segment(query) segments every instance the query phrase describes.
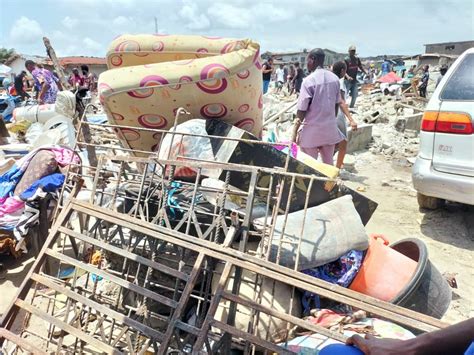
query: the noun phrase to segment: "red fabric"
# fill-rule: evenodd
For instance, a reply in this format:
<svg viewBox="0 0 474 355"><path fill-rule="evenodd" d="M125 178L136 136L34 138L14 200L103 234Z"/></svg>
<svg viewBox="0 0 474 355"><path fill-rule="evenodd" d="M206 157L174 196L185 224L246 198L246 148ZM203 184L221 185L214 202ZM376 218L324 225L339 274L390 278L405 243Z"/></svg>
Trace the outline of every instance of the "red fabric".
<svg viewBox="0 0 474 355"><path fill-rule="evenodd" d="M390 73L383 76L377 80L378 82L383 83L396 83L402 80L401 78L394 73L392 72L390 72Z"/></svg>

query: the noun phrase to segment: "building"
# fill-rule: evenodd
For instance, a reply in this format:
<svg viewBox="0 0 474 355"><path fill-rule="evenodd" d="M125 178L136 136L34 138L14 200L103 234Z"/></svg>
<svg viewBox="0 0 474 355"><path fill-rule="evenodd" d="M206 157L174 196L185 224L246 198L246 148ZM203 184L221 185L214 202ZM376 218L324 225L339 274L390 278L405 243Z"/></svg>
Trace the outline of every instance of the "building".
<svg viewBox="0 0 474 355"><path fill-rule="evenodd" d="M275 64L293 64L299 61L301 68L306 69L306 62L307 56L309 52L306 48L301 51L295 52L266 52L261 55L264 60L269 58L273 56ZM338 53L324 48L325 56L325 61L324 65L329 66L338 61L344 60L345 54Z"/></svg>
<svg viewBox="0 0 474 355"><path fill-rule="evenodd" d="M103 72L107 70L107 64L105 58L95 57L75 56L70 57L63 57L59 58L60 65L61 65L67 74L72 73L72 69L76 67L80 70L80 65L86 65L89 67L89 71L99 76ZM52 62L48 58L47 63L48 65L52 66Z"/></svg>
<svg viewBox="0 0 474 355"><path fill-rule="evenodd" d="M90 71L94 73L98 76L107 69L106 59L97 57L71 56L73 57L62 57L58 59L66 74L69 75L74 67L80 68L80 66L84 64L88 65ZM4 63L12 69L11 74L13 76L18 74L25 69L25 61L30 60L42 65L49 70L53 70L53 65L51 61L48 57L41 56L20 54L16 53Z"/></svg>
<svg viewBox="0 0 474 355"><path fill-rule="evenodd" d="M469 40L471 41L451 42L436 43L430 44L425 44L425 54L430 54L435 53L439 54L452 55L458 56L468 49L474 47L474 40Z"/></svg>
<svg viewBox="0 0 474 355"><path fill-rule="evenodd" d="M42 56L32 55L20 54L16 53L4 62L8 66L13 70L9 73L13 76L17 75L22 72L20 71L26 70L25 65L26 60L31 60L37 63L44 65L46 60L46 57Z"/></svg>

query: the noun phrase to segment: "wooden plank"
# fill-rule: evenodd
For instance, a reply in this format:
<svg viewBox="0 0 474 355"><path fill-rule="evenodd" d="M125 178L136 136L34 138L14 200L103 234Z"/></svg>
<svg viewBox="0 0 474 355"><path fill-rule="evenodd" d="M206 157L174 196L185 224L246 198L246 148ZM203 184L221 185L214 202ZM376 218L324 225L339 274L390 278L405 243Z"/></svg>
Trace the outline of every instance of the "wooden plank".
<svg viewBox="0 0 474 355"><path fill-rule="evenodd" d="M245 340L269 350L276 352L278 354L285 354L294 355L295 353L278 346L278 345L272 343L264 340L254 335L237 329L225 323L219 321L213 320L211 323L211 325L233 335L234 336Z"/></svg>
<svg viewBox="0 0 474 355"><path fill-rule="evenodd" d="M36 316L37 316L51 324L72 335L84 341L95 348L101 351L105 352L109 354L123 354L120 351L87 334L83 332L79 329L70 325L47 313L37 308L22 300L19 299L14 302L19 307Z"/></svg>
<svg viewBox="0 0 474 355"><path fill-rule="evenodd" d="M184 311L190 296L194 288L199 275L202 273L202 266L204 259L205 255L202 253L200 253L197 258L194 264L189 280L186 285L182 293L180 298L179 303L174 311L171 319L168 324L167 329L164 335L158 354L163 354L166 352L174 332L174 329L178 320L180 320Z"/></svg>
<svg viewBox="0 0 474 355"><path fill-rule="evenodd" d="M152 268L158 271L175 277L185 281L189 281L189 275L164 265L130 252L124 249L119 248L112 245L96 239L86 236L83 234L76 232L65 227L60 227L58 231L67 235L106 250L134 261L139 262L139 263Z"/></svg>
<svg viewBox="0 0 474 355"><path fill-rule="evenodd" d="M25 339L11 332L4 328L0 328L0 338L3 338L10 341L22 349L33 354L45 355L49 353L35 346L35 345L29 342Z"/></svg>
<svg viewBox="0 0 474 355"><path fill-rule="evenodd" d="M57 232L59 228L69 217L72 212L72 206L69 202L58 216L56 223L51 228L49 235L31 268L23 280L15 296L11 301L7 310L3 315L1 321L1 327L8 329L11 327L14 317L18 310L15 305L15 299L24 299L28 293L32 283L31 276L33 273L37 273L45 260L45 250L57 240ZM2 343L1 338L0 340L0 346Z"/></svg>
<svg viewBox="0 0 474 355"><path fill-rule="evenodd" d="M236 303L267 314L283 320L293 324L320 334L345 343L346 337L342 334L331 331L328 329L314 324L296 317L292 316L288 314L279 312L271 308L263 306L253 301L244 299L228 292L224 292L221 297Z"/></svg>
<svg viewBox="0 0 474 355"><path fill-rule="evenodd" d="M208 310L207 314L205 318L199 335L196 341L193 346L193 354L201 351L206 340L206 338L210 328L211 322L214 321L214 317L219 305L221 298L222 293L223 293L230 275L233 266L231 262L226 262L213 297Z"/></svg>
<svg viewBox="0 0 474 355"><path fill-rule="evenodd" d="M35 273L31 276L33 280L47 287L67 296L68 297L114 319L117 321L122 323L137 330L153 339L162 340L163 334L143 324L107 307L92 300L76 293L70 289L62 286L41 275Z"/></svg>
<svg viewBox="0 0 474 355"><path fill-rule="evenodd" d="M207 255L223 261L230 261L235 265L293 286L301 288L328 298L362 309L399 323L424 331L431 331L446 327L448 324L432 317L395 305L374 298L324 281L265 260L260 259L233 249L223 247L208 241L190 237L184 234L142 221L138 221L124 214L120 219L109 210L82 202L73 200L74 209L85 213L89 213L98 218L104 218L109 221L165 241L199 252L203 252Z"/></svg>
<svg viewBox="0 0 474 355"><path fill-rule="evenodd" d="M177 302L137 285L118 277L111 274L103 270L89 264L86 264L61 253L59 253L48 248L45 253L63 262L84 270L91 273L98 275L129 290L168 306L172 308L176 308Z"/></svg>
<svg viewBox="0 0 474 355"><path fill-rule="evenodd" d="M47 37L43 37L43 41L46 48L46 51L52 62L56 72L57 73L62 86L62 90L67 90L71 89L71 88L67 80L64 72L62 66L61 66L54 50L51 44L49 39Z"/></svg>
<svg viewBox="0 0 474 355"><path fill-rule="evenodd" d="M198 336L200 331L200 329L196 327L178 320L175 324L176 328L178 328L188 333Z"/></svg>

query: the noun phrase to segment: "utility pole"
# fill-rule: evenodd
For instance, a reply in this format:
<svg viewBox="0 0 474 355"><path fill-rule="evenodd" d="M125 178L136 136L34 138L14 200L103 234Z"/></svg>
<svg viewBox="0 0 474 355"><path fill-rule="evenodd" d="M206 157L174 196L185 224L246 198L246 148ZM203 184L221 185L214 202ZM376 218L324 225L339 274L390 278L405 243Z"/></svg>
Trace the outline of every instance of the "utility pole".
<svg viewBox="0 0 474 355"><path fill-rule="evenodd" d="M158 33L158 25L157 18L155 15L154 19L155 25L155 33Z"/></svg>

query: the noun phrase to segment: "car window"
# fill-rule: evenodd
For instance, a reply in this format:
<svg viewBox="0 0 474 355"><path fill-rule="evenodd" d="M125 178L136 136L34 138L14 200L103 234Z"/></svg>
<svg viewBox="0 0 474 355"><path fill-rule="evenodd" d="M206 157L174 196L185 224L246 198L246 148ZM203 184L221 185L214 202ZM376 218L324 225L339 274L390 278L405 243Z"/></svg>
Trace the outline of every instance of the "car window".
<svg viewBox="0 0 474 355"><path fill-rule="evenodd" d="M466 56L449 79L445 85L441 94L441 100L474 100L474 53Z"/></svg>

